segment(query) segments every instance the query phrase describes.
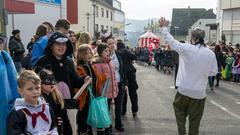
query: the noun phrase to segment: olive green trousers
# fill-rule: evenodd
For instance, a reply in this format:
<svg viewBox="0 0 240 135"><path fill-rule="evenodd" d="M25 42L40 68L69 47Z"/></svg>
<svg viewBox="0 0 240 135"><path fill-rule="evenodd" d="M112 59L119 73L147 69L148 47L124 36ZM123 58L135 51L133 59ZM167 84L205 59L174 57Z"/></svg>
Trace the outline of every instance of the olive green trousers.
<svg viewBox="0 0 240 135"><path fill-rule="evenodd" d="M177 93L174 100L173 105L174 110L177 124L178 128L179 135L187 135L186 132L186 126L185 128L186 120L187 115L189 118L189 130L188 135L199 135L199 129L200 123L204 110L205 102L206 98L202 99L194 99L183 95L178 92Z"/></svg>

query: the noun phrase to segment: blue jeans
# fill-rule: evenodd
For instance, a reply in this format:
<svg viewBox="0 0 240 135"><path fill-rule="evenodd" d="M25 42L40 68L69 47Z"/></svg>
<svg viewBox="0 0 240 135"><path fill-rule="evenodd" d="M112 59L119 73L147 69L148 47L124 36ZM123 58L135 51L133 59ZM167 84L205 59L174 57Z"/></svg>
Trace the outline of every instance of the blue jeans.
<svg viewBox="0 0 240 135"><path fill-rule="evenodd" d="M208 79L209 84L210 88L213 88L215 76L209 76Z"/></svg>

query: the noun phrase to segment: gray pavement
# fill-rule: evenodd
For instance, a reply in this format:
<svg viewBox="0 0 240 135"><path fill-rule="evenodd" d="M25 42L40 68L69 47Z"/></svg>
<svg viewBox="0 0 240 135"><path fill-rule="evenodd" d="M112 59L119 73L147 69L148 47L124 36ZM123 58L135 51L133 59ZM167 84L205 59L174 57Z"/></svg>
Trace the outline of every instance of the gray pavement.
<svg viewBox="0 0 240 135"><path fill-rule="evenodd" d="M154 67L147 67L136 65L137 71L137 79L139 84L139 88L138 92L139 96L139 112L137 117L133 119L130 109L130 102L128 102L128 108L127 115L123 117L123 121L126 131L122 133L118 132L115 132L116 135L177 135L177 128L173 109L172 104L176 91L176 90L169 87L173 86L173 82L174 80L173 75L165 74L161 72L155 70ZM200 129L200 135L240 135L240 85L235 83L220 81L220 88L216 89L216 87L214 91L207 90L207 98L206 103L205 110L201 124Z"/></svg>

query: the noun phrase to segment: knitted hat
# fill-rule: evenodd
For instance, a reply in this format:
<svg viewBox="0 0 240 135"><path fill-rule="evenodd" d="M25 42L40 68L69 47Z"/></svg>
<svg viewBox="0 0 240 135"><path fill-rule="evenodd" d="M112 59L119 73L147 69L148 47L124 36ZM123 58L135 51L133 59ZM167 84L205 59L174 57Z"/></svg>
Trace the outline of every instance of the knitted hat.
<svg viewBox="0 0 240 135"><path fill-rule="evenodd" d="M20 30L16 29L12 31L12 35L14 36L19 33L20 33Z"/></svg>

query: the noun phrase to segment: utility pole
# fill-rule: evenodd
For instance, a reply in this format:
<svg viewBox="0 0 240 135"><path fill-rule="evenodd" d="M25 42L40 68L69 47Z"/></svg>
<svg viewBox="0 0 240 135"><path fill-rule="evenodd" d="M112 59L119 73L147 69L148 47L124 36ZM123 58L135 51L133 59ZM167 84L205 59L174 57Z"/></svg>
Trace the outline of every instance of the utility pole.
<svg viewBox="0 0 240 135"><path fill-rule="evenodd" d="M6 15L5 4L5 0L0 0L0 33L3 33L1 34L6 35L6 27L5 26L7 21L6 18L7 13Z"/></svg>
<svg viewBox="0 0 240 135"><path fill-rule="evenodd" d="M87 32L89 32L89 19L91 14L90 13L86 13L87 19Z"/></svg>
<svg viewBox="0 0 240 135"><path fill-rule="evenodd" d="M96 11L95 12L96 8L96 0L92 0L93 10L93 39L96 40L97 40L96 37L95 27L95 23Z"/></svg>

